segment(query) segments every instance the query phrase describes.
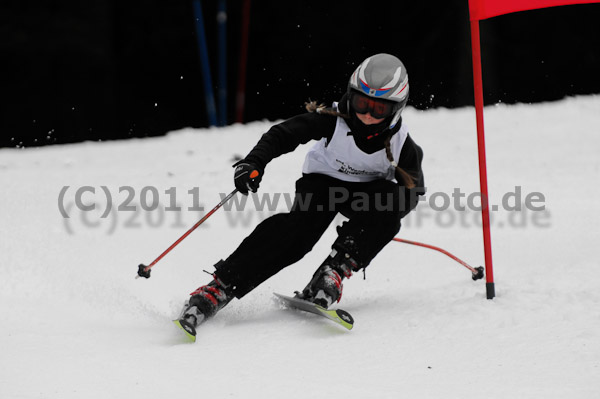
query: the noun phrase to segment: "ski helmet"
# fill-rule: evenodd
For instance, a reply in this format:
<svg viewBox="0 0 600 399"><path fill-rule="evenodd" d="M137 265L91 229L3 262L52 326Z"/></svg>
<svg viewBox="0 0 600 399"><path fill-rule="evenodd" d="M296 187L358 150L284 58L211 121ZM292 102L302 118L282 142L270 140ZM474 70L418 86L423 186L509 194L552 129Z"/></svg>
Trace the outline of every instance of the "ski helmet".
<svg viewBox="0 0 600 399"><path fill-rule="evenodd" d="M384 102L391 102L393 107L392 111L393 117L390 123L390 129L397 123L409 97L409 88L407 71L402 62L396 57L389 54L381 53L372 56L364 60L356 69L350 78L348 86L348 105L351 109L352 100L352 96L358 93L376 100L384 100Z"/></svg>

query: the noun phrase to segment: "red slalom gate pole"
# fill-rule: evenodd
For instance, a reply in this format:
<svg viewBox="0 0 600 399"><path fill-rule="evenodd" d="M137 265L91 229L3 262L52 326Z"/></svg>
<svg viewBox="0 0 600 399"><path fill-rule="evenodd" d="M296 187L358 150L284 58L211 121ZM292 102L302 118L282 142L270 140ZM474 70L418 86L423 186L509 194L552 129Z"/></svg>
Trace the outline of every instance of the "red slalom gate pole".
<svg viewBox="0 0 600 399"><path fill-rule="evenodd" d="M481 57L480 44L479 20L474 20L470 22L471 28L472 56L474 91L475 105L478 148L479 170L480 179L482 224L485 261L486 285L486 291L487 299L493 299L495 296L495 286L493 273L491 240L489 207L488 200L489 196L488 192L486 158L484 126L484 108Z"/></svg>
<svg viewBox="0 0 600 399"><path fill-rule="evenodd" d="M138 274L135 278L143 277L146 278L150 278L150 269L190 234L220 208L239 191L238 190L237 187L220 202L209 212L200 220L193 226L160 255L149 265L140 264L138 267Z"/></svg>
<svg viewBox="0 0 600 399"><path fill-rule="evenodd" d="M399 238L393 238L393 240L399 242L427 248L435 250L440 252L448 256L462 265L471 271L473 280L477 280L484 277L484 270L483 266L481 266L474 268L462 260L445 250L435 246L427 244L414 241L407 240Z"/></svg>

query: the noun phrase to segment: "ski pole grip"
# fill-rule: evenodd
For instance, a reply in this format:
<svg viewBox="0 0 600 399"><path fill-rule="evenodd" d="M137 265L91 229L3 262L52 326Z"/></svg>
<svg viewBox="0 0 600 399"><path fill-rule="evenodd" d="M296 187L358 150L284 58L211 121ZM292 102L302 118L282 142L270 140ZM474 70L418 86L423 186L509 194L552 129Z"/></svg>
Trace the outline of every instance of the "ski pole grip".
<svg viewBox="0 0 600 399"><path fill-rule="evenodd" d="M148 267L147 266L143 264L140 264L138 267L138 275L139 277L150 278L150 274L151 270L146 268Z"/></svg>

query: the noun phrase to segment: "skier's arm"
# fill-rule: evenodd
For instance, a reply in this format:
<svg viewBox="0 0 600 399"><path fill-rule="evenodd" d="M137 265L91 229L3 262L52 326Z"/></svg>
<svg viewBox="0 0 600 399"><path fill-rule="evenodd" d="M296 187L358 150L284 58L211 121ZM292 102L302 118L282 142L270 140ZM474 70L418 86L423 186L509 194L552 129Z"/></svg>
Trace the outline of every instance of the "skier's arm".
<svg viewBox="0 0 600 399"><path fill-rule="evenodd" d="M283 122L273 126L264 134L256 145L245 158L244 161L254 164L263 169L271 160L281 155L295 150L300 144L304 144L312 140L318 140L324 137L330 138L335 130L336 118L329 115L323 115L316 113L306 113L291 118Z"/></svg>
<svg viewBox="0 0 600 399"><path fill-rule="evenodd" d="M408 135L402 148L399 160L398 161L398 166L411 175L416 185L415 190L418 196L425 193L425 188L424 177L421 165L423 157L423 151L412 139L412 138Z"/></svg>
<svg viewBox="0 0 600 399"><path fill-rule="evenodd" d="M423 172L421 166L423 155L423 151L412 139L409 134L402 148L399 160L397 165L412 177L415 184L415 188L400 187L401 190L404 190L405 207L402 211L401 217L403 217L416 207L419 202L419 197L425 194L426 191ZM400 176L396 176L399 186L403 186L403 181Z"/></svg>

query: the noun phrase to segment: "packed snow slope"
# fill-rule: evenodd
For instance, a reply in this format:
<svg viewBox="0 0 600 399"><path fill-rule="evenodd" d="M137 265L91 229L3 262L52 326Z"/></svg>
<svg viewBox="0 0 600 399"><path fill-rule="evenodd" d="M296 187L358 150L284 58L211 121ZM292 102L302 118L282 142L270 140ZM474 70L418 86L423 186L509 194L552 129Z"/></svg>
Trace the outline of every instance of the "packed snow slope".
<svg viewBox="0 0 600 399"><path fill-rule="evenodd" d="M494 204L492 238L497 298L486 300L484 281L472 281L468 270L437 251L391 242L369 266L364 280L361 272L346 282L341 306L355 317L356 327L350 332L322 318L283 309L273 301L272 292L288 294L303 287L327 253L335 235L334 224L307 257L276 275L241 300L236 300L200 329L196 344L189 344L171 322L190 292L209 281L215 263L229 254L260 220L274 212L286 210L285 195L292 194L308 145L275 160L267 167L259 195L236 207L220 210L154 267L150 279L135 279L138 263L150 263L233 188L231 163L247 153L273 122L173 132L166 137L0 151L0 398L164 398L168 397L269 398L599 398L600 392L600 265L598 258L600 177L600 96L585 96L546 104L493 106L485 109L490 202ZM473 266L483 265L482 235L477 208L479 185L474 109L416 111L408 107L403 118L415 140L423 149L428 196L404 222L399 237L429 243L450 251ZM280 201L260 211L260 200Z"/></svg>

